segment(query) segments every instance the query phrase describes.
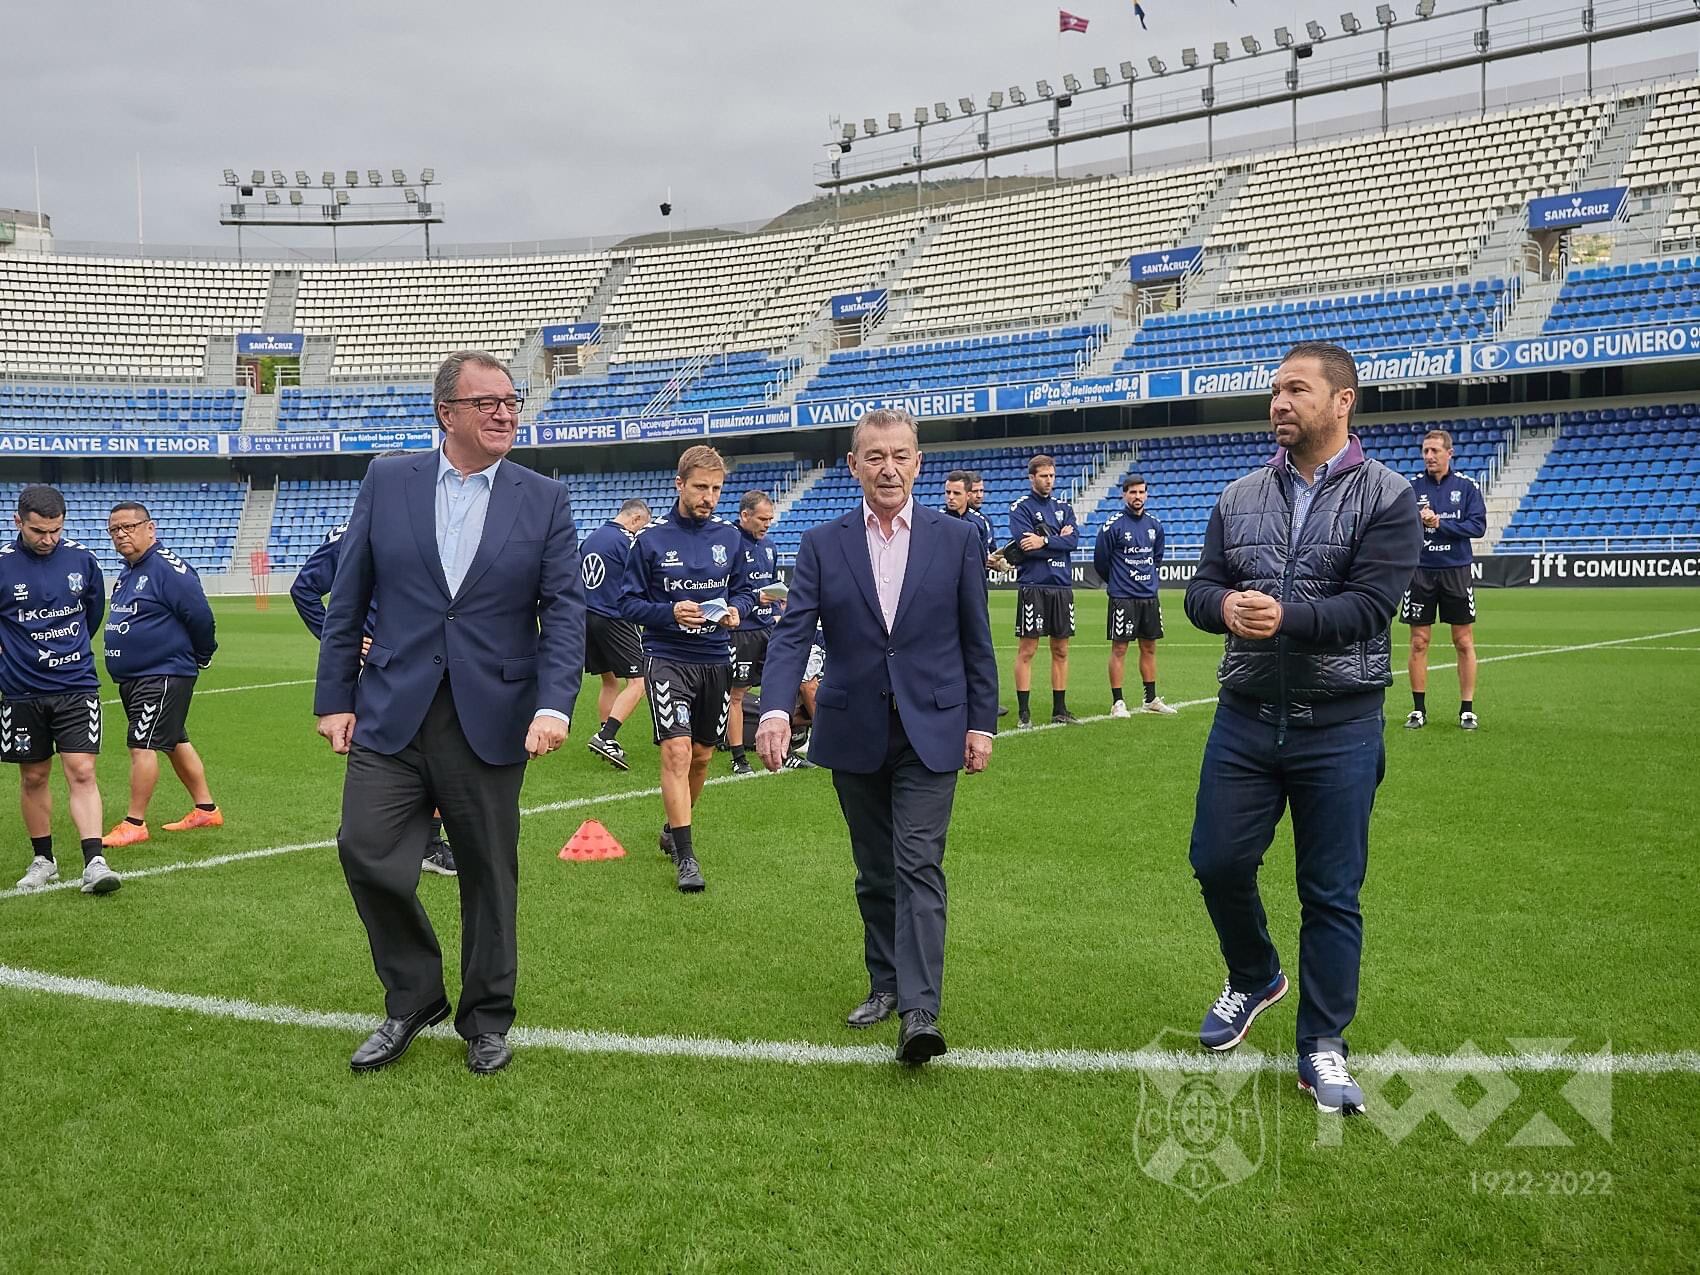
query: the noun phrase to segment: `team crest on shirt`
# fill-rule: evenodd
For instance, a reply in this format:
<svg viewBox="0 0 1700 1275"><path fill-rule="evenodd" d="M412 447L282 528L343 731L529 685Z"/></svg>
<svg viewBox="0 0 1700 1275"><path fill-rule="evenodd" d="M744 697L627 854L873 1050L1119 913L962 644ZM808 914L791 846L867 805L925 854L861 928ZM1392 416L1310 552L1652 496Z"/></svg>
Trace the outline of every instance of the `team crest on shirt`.
<svg viewBox="0 0 1700 1275"><path fill-rule="evenodd" d="M29 597L29 589L27 583L19 582L13 585L12 589L14 601L21 602L27 601Z"/></svg>
<svg viewBox="0 0 1700 1275"><path fill-rule="evenodd" d="M1156 534L1156 528L1148 528L1147 531L1148 540L1149 540L1154 542Z"/></svg>
<svg viewBox="0 0 1700 1275"><path fill-rule="evenodd" d="M134 587L134 592L138 594L146 589L149 580L148 576L144 574L138 578Z"/></svg>
<svg viewBox="0 0 1700 1275"><path fill-rule="evenodd" d="M1452 504L1457 505L1461 503L1462 493L1461 489L1453 489L1450 494L1450 500Z"/></svg>
<svg viewBox="0 0 1700 1275"><path fill-rule="evenodd" d="M715 564L722 567L728 563L728 553L723 545L716 544L712 546L712 554Z"/></svg>
<svg viewBox="0 0 1700 1275"><path fill-rule="evenodd" d="M1124 543L1131 543L1132 539L1132 532L1125 529L1122 533Z"/></svg>
<svg viewBox="0 0 1700 1275"><path fill-rule="evenodd" d="M84 586L84 576L80 573L72 572L67 574L67 585L70 592L74 594L81 594Z"/></svg>

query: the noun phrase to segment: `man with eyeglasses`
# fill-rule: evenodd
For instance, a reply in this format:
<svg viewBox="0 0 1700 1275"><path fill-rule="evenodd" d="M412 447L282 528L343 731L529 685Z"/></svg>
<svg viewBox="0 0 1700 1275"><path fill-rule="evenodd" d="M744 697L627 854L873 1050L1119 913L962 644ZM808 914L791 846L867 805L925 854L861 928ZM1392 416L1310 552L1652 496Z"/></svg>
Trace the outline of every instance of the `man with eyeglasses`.
<svg viewBox="0 0 1700 1275"><path fill-rule="evenodd" d="M151 839L145 816L159 777L158 753L164 752L194 804L184 819L164 825L166 832L223 827L224 817L212 798L203 762L187 736L187 718L198 672L208 666L217 648L214 616L195 570L157 540L156 525L144 504L128 500L112 506L106 532L125 563L114 588L104 637L107 674L117 683L127 719L131 765L129 805L126 816L102 840L106 849L137 845Z"/></svg>
<svg viewBox="0 0 1700 1275"><path fill-rule="evenodd" d="M314 704L319 733L348 760L338 843L340 860L385 993L386 1019L349 1059L354 1072L372 1071L398 1061L422 1030L450 1016L438 939L417 896L420 842L435 806L456 849L461 907L461 979L454 1029L466 1041L465 1064L476 1075L492 1075L513 1060L507 1036L515 1017L519 797L527 762L556 752L565 740L581 682L586 628L578 539L565 486L509 460L521 404L505 365L489 353L468 350L449 355L438 367L432 397L443 444L431 453L372 461L352 511L323 631ZM377 595L370 646L362 657L363 631Z"/></svg>
<svg viewBox="0 0 1700 1275"><path fill-rule="evenodd" d="M67 508L62 494L51 486L31 485L20 492L15 519L18 539L0 548L0 668L0 760L19 766L22 817L33 857L17 888L24 891L42 890L60 878L52 842L52 798L49 785L53 752L58 751L84 861L81 892L106 895L122 884L101 853L102 807L95 771L102 721L99 682L90 641L105 613L104 577L92 551L62 535Z"/></svg>

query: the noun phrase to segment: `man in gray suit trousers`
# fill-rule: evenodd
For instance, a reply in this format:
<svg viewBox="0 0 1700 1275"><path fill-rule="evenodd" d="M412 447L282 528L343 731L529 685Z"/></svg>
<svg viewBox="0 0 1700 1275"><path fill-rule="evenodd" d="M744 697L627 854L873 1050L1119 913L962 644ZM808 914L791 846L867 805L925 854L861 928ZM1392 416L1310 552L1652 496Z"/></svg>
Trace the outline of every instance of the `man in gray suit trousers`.
<svg viewBox="0 0 1700 1275"><path fill-rule="evenodd" d="M854 430L848 464L865 495L854 512L803 533L785 612L769 644L756 749L769 771L780 768L790 741L790 721L818 621L828 652L826 671L817 692L810 761L832 771L855 861L870 994L846 1019L850 1027L870 1027L900 1010L897 1059L917 1065L947 1050L938 1026L947 904L942 861L958 773L983 771L990 758L997 714L997 672L988 616L983 541L974 525L919 505L911 497L921 458L915 421L906 411L868 411Z"/></svg>

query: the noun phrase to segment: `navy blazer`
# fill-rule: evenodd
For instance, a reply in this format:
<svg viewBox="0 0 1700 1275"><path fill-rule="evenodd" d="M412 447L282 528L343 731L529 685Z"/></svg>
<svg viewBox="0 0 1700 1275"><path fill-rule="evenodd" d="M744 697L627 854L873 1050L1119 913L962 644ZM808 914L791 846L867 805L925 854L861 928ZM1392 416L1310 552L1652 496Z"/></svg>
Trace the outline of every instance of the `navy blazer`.
<svg viewBox="0 0 1700 1275"><path fill-rule="evenodd" d="M826 672L818 690L809 759L826 768L864 774L879 771L886 758L891 696L895 698L906 734L925 767L939 774L963 768L967 731L996 732L998 701L997 667L990 628L983 543L975 525L915 504L906 572L892 629L887 633L874 583L860 501L854 512L803 533L784 611L766 655L762 701L764 711L793 709L818 620L827 648Z"/></svg>
<svg viewBox="0 0 1700 1275"><path fill-rule="evenodd" d="M524 762L526 733L539 707L571 715L580 686L586 625L576 532L565 487L507 459L497 468L479 547L458 593L451 599L435 539L435 489L439 452L377 459L368 469L345 533L321 643L314 707L315 714L355 713L355 742L391 756L414 740L445 672L449 676L459 723L474 752L492 766ZM362 667L360 646L370 606L373 613L372 645Z"/></svg>

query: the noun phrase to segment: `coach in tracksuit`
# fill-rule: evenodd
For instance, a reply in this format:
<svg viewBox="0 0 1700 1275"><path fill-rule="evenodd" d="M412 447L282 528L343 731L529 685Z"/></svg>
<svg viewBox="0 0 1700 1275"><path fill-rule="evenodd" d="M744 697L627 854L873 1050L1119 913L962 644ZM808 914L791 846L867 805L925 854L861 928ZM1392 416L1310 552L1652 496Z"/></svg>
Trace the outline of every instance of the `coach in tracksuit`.
<svg viewBox="0 0 1700 1275"><path fill-rule="evenodd" d="M18 765L23 823L32 845L32 861L17 885L20 890L40 890L59 878L52 842L52 799L49 784L53 753L59 753L84 860L82 892L106 894L121 884L101 853L101 800L93 761L99 752L102 720L98 677L90 642L105 613L104 578L93 552L62 535L67 507L58 489L36 484L21 491L16 513L17 540L0 547L0 704L0 760Z"/></svg>
<svg viewBox="0 0 1700 1275"><path fill-rule="evenodd" d="M157 541L155 522L140 502L122 502L111 508L107 532L126 564L115 585L105 632L105 661L109 676L117 683L127 719L131 765L128 815L102 839L108 849L149 841L146 812L158 780L158 753L165 752L194 806L182 820L165 825L167 832L222 826L224 818L212 798L201 758L189 740L186 723L198 672L209 665L217 646L214 617L195 569Z"/></svg>
<svg viewBox="0 0 1700 1275"><path fill-rule="evenodd" d="M1051 655L1052 722L1060 725L1079 721L1066 708L1069 641L1076 627L1070 558L1079 541L1076 517L1069 503L1052 497L1056 476L1053 457L1036 454L1028 464L1031 492L1011 505L1009 532L1017 541L1021 556L1017 566L1018 599L1016 633L1019 640L1015 668L1019 726L1031 726L1029 703L1032 663L1041 636L1049 636Z"/></svg>
<svg viewBox="0 0 1700 1275"><path fill-rule="evenodd" d="M1478 665L1472 631L1476 615L1472 580L1473 540L1486 533L1485 501L1474 481L1452 469L1453 441L1448 431L1433 428L1422 440L1423 474L1411 480L1423 529L1422 560L1401 605L1401 620L1412 629L1408 669L1414 707L1404 723L1409 730L1426 726L1426 691L1430 638L1435 618L1450 626L1460 687L1459 726L1465 730L1476 730L1479 722L1472 706Z"/></svg>
<svg viewBox="0 0 1700 1275"><path fill-rule="evenodd" d="M637 539L627 560L620 600L622 618L641 626L655 739L661 751L661 786L666 818L660 837L662 849L674 859L678 890L694 894L705 887L692 842L692 809L704 786L708 766L727 725L732 677L730 632L757 603L743 555L744 538L737 527L713 515L727 473L724 459L711 447L696 444L680 455L675 482L678 499L672 510Z"/></svg>

